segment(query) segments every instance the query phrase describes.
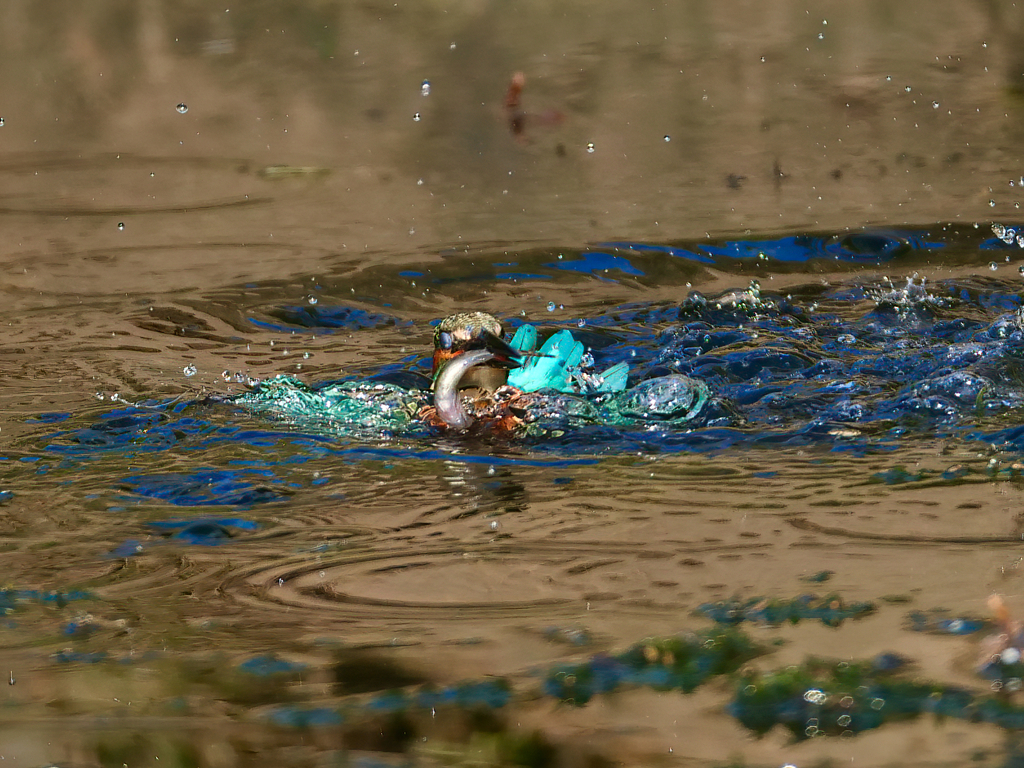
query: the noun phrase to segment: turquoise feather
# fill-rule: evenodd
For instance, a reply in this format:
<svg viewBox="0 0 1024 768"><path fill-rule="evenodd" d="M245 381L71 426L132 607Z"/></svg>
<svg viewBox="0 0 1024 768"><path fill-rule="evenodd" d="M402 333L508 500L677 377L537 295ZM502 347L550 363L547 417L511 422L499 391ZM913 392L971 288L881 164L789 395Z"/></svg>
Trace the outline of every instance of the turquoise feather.
<svg viewBox="0 0 1024 768"><path fill-rule="evenodd" d="M582 343L574 339L570 331L562 330L549 337L538 351L534 351L537 343L537 330L531 325L522 325L516 332L510 344L515 349L524 353L521 365L508 373L508 384L526 392L532 392L549 389L568 394L589 394L622 392L626 387L629 368L626 363L618 363L601 374L592 374L582 370L581 365L585 350Z"/></svg>
<svg viewBox="0 0 1024 768"><path fill-rule="evenodd" d="M519 327L510 342L510 346L518 351L527 352L532 352L536 347L538 335L535 327L528 324L524 324Z"/></svg>

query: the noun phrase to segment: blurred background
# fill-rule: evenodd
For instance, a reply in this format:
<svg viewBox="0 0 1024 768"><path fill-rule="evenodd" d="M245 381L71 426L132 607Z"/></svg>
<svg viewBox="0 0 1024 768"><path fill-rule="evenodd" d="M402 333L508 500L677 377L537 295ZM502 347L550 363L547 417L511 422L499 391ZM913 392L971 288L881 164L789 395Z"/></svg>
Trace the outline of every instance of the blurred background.
<svg viewBox="0 0 1024 768"><path fill-rule="evenodd" d="M15 0L1 8L0 94L4 264L35 266L14 282L25 289L44 281L74 280L77 290L106 289L111 274L80 263L80 249L227 243L307 245L345 259L391 259L466 243L557 243L620 239L663 242L712 235L979 220L1011 216L1019 200L1024 113L1024 8L1013 2L687 2L622 6L567 2L250 2L240 5L148 0L53 4ZM167 288L192 284L182 268L199 266L183 258L117 276L129 291L154 278ZM210 280L258 277L266 263L224 250L201 266ZM514 109L505 105L516 72L525 78ZM287 256L298 272L311 255L301 250Z"/></svg>

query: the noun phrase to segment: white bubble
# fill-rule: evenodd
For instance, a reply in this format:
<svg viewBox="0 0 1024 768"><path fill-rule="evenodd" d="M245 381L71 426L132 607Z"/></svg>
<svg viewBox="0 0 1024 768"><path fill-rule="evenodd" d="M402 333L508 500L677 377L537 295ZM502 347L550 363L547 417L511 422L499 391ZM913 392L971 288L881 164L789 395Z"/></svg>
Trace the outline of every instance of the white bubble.
<svg viewBox="0 0 1024 768"><path fill-rule="evenodd" d="M1014 647L1011 647L1004 649L1000 655L1001 662L1005 664L1015 664L1020 660L1021 656L1020 650Z"/></svg>
<svg viewBox="0 0 1024 768"><path fill-rule="evenodd" d="M552 312L556 309L556 305L555 302L551 301L547 303L547 310L548 312Z"/></svg>
<svg viewBox="0 0 1024 768"><path fill-rule="evenodd" d="M936 101L933 101L932 105L933 109L938 109L940 105L940 103Z"/></svg>
<svg viewBox="0 0 1024 768"><path fill-rule="evenodd" d="M312 295L308 297L308 302L310 305L314 305L318 303L318 298Z"/></svg>
<svg viewBox="0 0 1024 768"><path fill-rule="evenodd" d="M197 373L197 369L194 365L190 364L183 368L183 373L185 377L191 377Z"/></svg>
<svg viewBox="0 0 1024 768"><path fill-rule="evenodd" d="M179 103L175 108L179 114L184 114L188 112L188 106L184 103Z"/></svg>
<svg viewBox="0 0 1024 768"><path fill-rule="evenodd" d="M431 91L431 84L429 80L423 80L421 86L421 95L425 97L430 95Z"/></svg>
<svg viewBox="0 0 1024 768"><path fill-rule="evenodd" d="M904 90L909 93L912 89L911 86L905 86L905 88Z"/></svg>
<svg viewBox="0 0 1024 768"><path fill-rule="evenodd" d="M995 261L991 262L990 261L989 268L991 271L997 271L998 269L998 265Z"/></svg>
<svg viewBox="0 0 1024 768"><path fill-rule="evenodd" d="M581 318L576 325L580 328L582 328L586 326L586 320Z"/></svg>
<svg viewBox="0 0 1024 768"><path fill-rule="evenodd" d="M586 151L589 153L593 153L595 150L595 146L593 142L589 142L586 146Z"/></svg>
<svg viewBox="0 0 1024 768"><path fill-rule="evenodd" d="M823 704L827 699L827 695L822 690L813 688L806 691L803 696L804 700L812 704Z"/></svg>
<svg viewBox="0 0 1024 768"><path fill-rule="evenodd" d="M421 116L419 112L416 112L413 117L414 122L418 122L421 120Z"/></svg>
<svg viewBox="0 0 1024 768"><path fill-rule="evenodd" d="M994 200L990 199L988 204L989 204L990 207L995 207L996 203Z"/></svg>
<svg viewBox="0 0 1024 768"><path fill-rule="evenodd" d="M117 227L118 231L123 231L125 228L125 224L122 222L118 222Z"/></svg>
<svg viewBox="0 0 1024 768"><path fill-rule="evenodd" d="M3 117L0 117L0 127L2 127L5 125L5 121Z"/></svg>
<svg viewBox="0 0 1024 768"><path fill-rule="evenodd" d="M500 526L500 525L498 521L491 521L489 525L491 531L495 531L499 530Z"/></svg>
<svg viewBox="0 0 1024 768"><path fill-rule="evenodd" d="M668 143L669 142L671 141L671 137L670 136L666 134L663 138L664 142Z"/></svg>

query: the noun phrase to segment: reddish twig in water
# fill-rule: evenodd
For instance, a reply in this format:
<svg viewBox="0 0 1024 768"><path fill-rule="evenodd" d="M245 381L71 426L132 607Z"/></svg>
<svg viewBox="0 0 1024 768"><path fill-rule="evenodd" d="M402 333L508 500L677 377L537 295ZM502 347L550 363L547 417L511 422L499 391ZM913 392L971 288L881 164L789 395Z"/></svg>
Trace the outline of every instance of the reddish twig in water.
<svg viewBox="0 0 1024 768"><path fill-rule="evenodd" d="M504 106L511 133L518 139L522 140L524 136L528 114L522 106L522 94L526 81L525 74L520 71L513 74L504 98ZM564 115L558 110L550 109L538 114L529 114L531 122L536 122L543 125L558 125L564 120Z"/></svg>

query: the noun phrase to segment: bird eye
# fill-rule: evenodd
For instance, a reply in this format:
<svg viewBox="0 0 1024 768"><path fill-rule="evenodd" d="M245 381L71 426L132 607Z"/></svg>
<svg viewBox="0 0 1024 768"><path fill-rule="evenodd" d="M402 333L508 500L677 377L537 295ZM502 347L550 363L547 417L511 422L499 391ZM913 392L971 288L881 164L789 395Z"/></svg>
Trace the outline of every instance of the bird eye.
<svg viewBox="0 0 1024 768"><path fill-rule="evenodd" d="M452 335L447 332L441 332L439 335L439 344L441 349L447 350L452 348L453 342Z"/></svg>

